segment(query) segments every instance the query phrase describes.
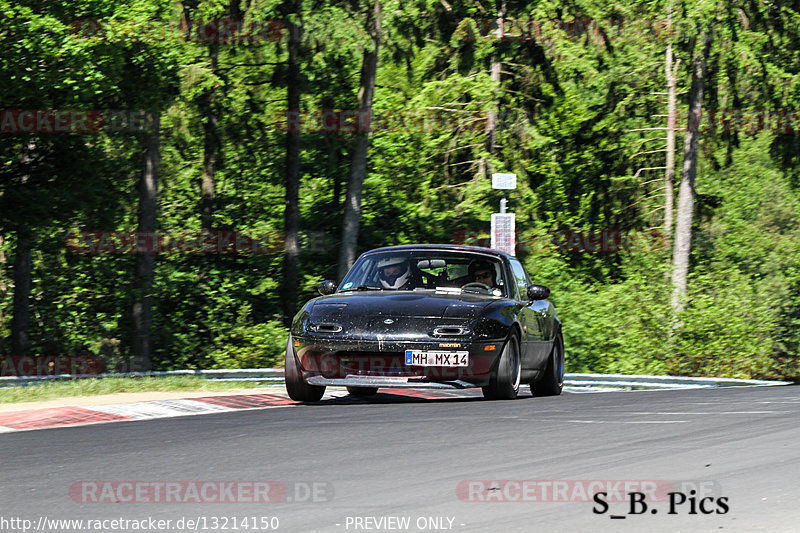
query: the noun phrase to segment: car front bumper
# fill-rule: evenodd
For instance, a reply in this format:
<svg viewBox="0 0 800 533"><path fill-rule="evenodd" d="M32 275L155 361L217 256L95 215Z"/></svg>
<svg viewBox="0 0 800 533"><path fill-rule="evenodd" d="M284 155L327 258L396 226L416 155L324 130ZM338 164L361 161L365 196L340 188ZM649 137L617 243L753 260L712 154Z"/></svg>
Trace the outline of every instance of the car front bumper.
<svg viewBox="0 0 800 533"><path fill-rule="evenodd" d="M409 342L405 341L341 340L322 339L314 337L294 337L294 346L304 379L311 385L383 387L458 388L476 387L486 385L503 348L502 341L482 342L470 342L445 340ZM427 366L405 365L405 350L457 352L469 352L469 366Z"/></svg>
<svg viewBox="0 0 800 533"><path fill-rule="evenodd" d="M380 388L416 388L439 389L462 389L479 387L486 384L472 381L459 380L447 381L431 381L425 378L410 378L350 376L343 378L330 379L319 375L312 375L307 378L307 382L312 385L323 386L371 387Z"/></svg>

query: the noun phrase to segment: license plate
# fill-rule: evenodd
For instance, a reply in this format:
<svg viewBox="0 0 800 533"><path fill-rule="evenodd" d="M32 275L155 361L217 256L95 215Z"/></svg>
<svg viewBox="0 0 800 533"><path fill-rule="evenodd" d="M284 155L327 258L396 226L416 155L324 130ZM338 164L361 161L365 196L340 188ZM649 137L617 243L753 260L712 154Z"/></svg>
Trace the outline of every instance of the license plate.
<svg viewBox="0 0 800 533"><path fill-rule="evenodd" d="M467 351L450 352L430 351L405 350L405 364L412 366L431 366L454 367L465 367L469 366L469 356Z"/></svg>

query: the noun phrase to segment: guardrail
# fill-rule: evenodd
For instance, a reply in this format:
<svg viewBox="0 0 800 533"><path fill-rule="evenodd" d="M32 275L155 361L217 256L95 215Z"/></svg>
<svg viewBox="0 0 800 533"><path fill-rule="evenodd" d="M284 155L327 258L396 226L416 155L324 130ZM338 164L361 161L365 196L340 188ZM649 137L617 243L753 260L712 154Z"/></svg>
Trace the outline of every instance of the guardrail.
<svg viewBox="0 0 800 533"><path fill-rule="evenodd" d="M606 374L576 373L566 373L565 378L565 387L576 392L599 390L666 389L790 385L792 382L728 378ZM255 369L180 370L143 373L118 373L42 376L0 377L0 387L13 386L22 386L55 380L125 377L141 378L146 377L196 376L215 381L247 381L281 383L284 379L284 369L270 368Z"/></svg>
<svg viewBox="0 0 800 533"><path fill-rule="evenodd" d="M791 385L793 382L763 380L730 378L639 375L569 373L565 375L565 388L573 392L590 392L600 390L606 391L613 390L635 390L682 389L757 386Z"/></svg>
<svg viewBox="0 0 800 533"><path fill-rule="evenodd" d="M202 370L181 370L171 371L116 373L92 374L65 374L42 376L10 376L0 377L0 388L7 386L23 386L31 384L52 381L95 378L137 378L154 377L152 378L179 376L196 376L215 381L232 381L283 382L284 378L284 369L264 368L262 369L224 369Z"/></svg>

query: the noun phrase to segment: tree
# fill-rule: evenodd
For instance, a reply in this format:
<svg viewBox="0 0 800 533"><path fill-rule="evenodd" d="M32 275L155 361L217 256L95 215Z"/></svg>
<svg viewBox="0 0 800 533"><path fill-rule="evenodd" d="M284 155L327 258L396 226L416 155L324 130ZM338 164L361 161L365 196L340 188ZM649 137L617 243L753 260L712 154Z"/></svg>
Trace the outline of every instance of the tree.
<svg viewBox="0 0 800 533"><path fill-rule="evenodd" d="M0 110L116 109L146 110L160 116L156 227L166 235L201 235L211 229L256 237L257 253L161 253L150 268L142 257L114 252L114 238L95 243L94 253L73 253L63 245L69 231L112 230L127 234L137 229L145 138L109 128L83 135L0 131L0 354L9 355L15 332L28 332L28 354L102 354L112 370L130 370L130 351L146 352L146 307L152 310L149 347L153 370L280 364L288 325L300 300L312 297L320 280L334 278L339 268L346 194L357 230L343 233L353 241L351 262L359 249L414 242L478 242L498 199L483 176L489 164L518 174L518 188L510 194L520 236L519 256L537 279L549 285L564 319L571 369L594 371L790 375L800 347L799 206L800 144L791 119L800 106L797 7L766 3L704 2L674 7L672 30L664 26L665 2L539 1L454 2L381 0L379 20L372 1L312 2L265 0L223 1L79 0L66 4L0 0L0 70L8 74L0 88ZM639 177L635 169L664 166L662 151L643 148L644 142L664 142L661 130L674 130L674 119L654 125L653 116L662 117L665 68L668 92L687 93L702 46L691 19L716 20L703 80L703 122L689 125L697 134L694 188L687 173L683 183L692 197L680 233L689 228L686 296L678 330L672 329L672 247L636 237L655 227L669 234L669 173ZM596 237L602 229L629 236L614 253L561 249L551 243L560 230ZM359 110L370 122L370 133L347 131L353 114L336 115L335 128L320 127L319 110ZM287 110L303 113L303 125L284 128ZM375 62L371 117L366 107L372 58ZM14 271L31 273L15 282Z"/></svg>
<svg viewBox="0 0 800 533"><path fill-rule="evenodd" d="M145 252L139 251L136 256L133 314L134 330L132 349L134 360L134 370L142 372L150 371L152 362L151 335L153 296L152 292L155 269L156 252L153 248L157 245L155 234L157 227L159 162L160 146L160 117L155 116L153 120L153 131L147 138L145 149L143 170L139 188L139 200L137 234L144 237L144 242L154 247Z"/></svg>
<svg viewBox="0 0 800 533"><path fill-rule="evenodd" d="M22 222L16 231L17 241L14 253L14 301L11 330L11 355L20 356L29 354L30 300L32 269L33 269L32 256L33 239L30 227Z"/></svg>
<svg viewBox="0 0 800 533"><path fill-rule="evenodd" d="M358 96L358 130L355 135L355 146L353 152L348 187L344 207L338 275L340 281L355 261L360 222L363 185L367 170L367 158L370 140L370 121L372 113L381 31L381 2L376 0L372 8L367 11L366 27L371 38L370 46L364 49Z"/></svg>
<svg viewBox="0 0 800 533"><path fill-rule="evenodd" d="M678 316L683 309L687 290L687 280L692 234L692 222L694 210L695 184L699 154L700 123L702 116L703 93L706 76L706 65L710 51L713 33L711 29L705 34L702 50L697 53L693 61L692 80L689 96L688 126L684 142L683 164L679 192L677 218L673 256L672 282L673 288L671 303L673 312L673 327L677 324Z"/></svg>
<svg viewBox="0 0 800 533"><path fill-rule="evenodd" d="M298 234L299 228L299 190L301 177L300 130L288 126L286 134L286 158L285 181L284 220L283 302L284 324L288 326L291 322L296 311L297 303L299 256ZM300 113L301 77L300 65L302 50L302 37L300 20L302 19L302 0L288 0L284 5L283 13L287 21L288 31L288 58L286 67L287 105L288 113Z"/></svg>
<svg viewBox="0 0 800 533"><path fill-rule="evenodd" d="M33 266L32 259L33 237L30 225L25 221L20 221L16 231L17 241L14 254L14 301L11 332L11 355L22 356L29 354L30 297ZM34 142L28 142L23 148L21 158L23 167L30 165L32 152L36 151ZM26 174L21 177L21 187L26 188L30 186L28 182L31 176Z"/></svg>
<svg viewBox="0 0 800 533"><path fill-rule="evenodd" d="M487 134L486 143L486 150L491 157L495 152L498 123L498 114L496 110L490 109L487 113L487 117L486 130ZM497 12L497 27L495 35L497 46L504 41L504 28L507 9L506 0L501 0ZM501 80L502 64L500 52L496 49L492 55L490 70L490 75L493 82L499 87ZM490 162L483 160L481 165L484 177L488 177L492 170Z"/></svg>
<svg viewBox="0 0 800 533"><path fill-rule="evenodd" d="M664 206L664 221L663 228L665 242L668 247L671 242L673 226L674 192L675 149L676 121L676 71L677 65L673 65L674 58L672 38L668 40L665 56L664 71L667 84L667 100L668 98L666 141L666 154L664 182L665 197ZM674 10L672 0L669 1L667 25L671 32Z"/></svg>

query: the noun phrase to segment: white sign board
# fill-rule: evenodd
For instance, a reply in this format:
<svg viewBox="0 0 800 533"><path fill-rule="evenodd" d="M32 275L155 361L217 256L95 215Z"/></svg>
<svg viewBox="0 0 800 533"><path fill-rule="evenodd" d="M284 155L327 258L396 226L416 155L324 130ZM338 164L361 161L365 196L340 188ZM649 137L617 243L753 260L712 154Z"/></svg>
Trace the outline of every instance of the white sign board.
<svg viewBox="0 0 800 533"><path fill-rule="evenodd" d="M491 215L491 248L513 255L515 255L515 214L505 214L495 213Z"/></svg>
<svg viewBox="0 0 800 533"><path fill-rule="evenodd" d="M492 173L492 189L516 189L516 174L512 173Z"/></svg>

